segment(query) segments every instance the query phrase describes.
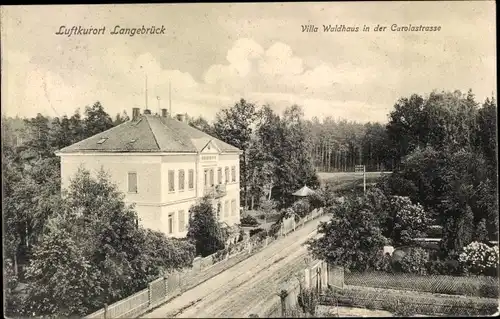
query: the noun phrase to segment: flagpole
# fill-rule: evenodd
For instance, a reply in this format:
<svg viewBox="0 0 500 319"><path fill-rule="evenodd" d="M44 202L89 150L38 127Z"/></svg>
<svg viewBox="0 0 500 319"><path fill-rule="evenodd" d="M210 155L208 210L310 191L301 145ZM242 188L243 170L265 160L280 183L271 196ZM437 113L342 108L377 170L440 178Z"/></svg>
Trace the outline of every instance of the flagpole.
<svg viewBox="0 0 500 319"><path fill-rule="evenodd" d="M146 73L145 84L145 104L147 110L148 108L148 90L147 79L147 75Z"/></svg>
<svg viewBox="0 0 500 319"><path fill-rule="evenodd" d="M170 116L172 116L171 101L171 82L169 82L169 110Z"/></svg>

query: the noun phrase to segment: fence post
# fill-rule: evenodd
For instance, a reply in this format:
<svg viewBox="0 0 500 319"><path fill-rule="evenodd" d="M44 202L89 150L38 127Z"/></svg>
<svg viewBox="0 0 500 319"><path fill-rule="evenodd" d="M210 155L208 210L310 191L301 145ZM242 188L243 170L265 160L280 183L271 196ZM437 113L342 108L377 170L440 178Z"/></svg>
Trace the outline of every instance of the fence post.
<svg viewBox="0 0 500 319"><path fill-rule="evenodd" d="M168 293L168 278L167 274L164 274L164 283L165 295L165 299Z"/></svg>
<svg viewBox="0 0 500 319"><path fill-rule="evenodd" d="M305 289L309 289L310 287L310 270L311 269L307 268L304 271L304 287Z"/></svg>
<svg viewBox="0 0 500 319"><path fill-rule="evenodd" d="M106 302L104 305L104 318L107 319L108 317L108 313L107 315L108 311L108 306Z"/></svg>
<svg viewBox="0 0 500 319"><path fill-rule="evenodd" d="M151 281L148 285L148 305L151 306L152 302L152 285Z"/></svg>

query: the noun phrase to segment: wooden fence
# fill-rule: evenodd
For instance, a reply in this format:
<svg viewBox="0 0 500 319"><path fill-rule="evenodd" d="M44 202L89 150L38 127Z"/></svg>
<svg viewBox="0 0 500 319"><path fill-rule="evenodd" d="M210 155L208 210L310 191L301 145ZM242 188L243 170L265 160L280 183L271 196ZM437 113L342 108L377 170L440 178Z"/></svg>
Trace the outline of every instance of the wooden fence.
<svg viewBox="0 0 500 319"><path fill-rule="evenodd" d="M86 318L135 318L165 303L186 291L213 277L254 254L267 246L277 239L273 237L262 237L257 234L246 241L238 243L228 248L203 258L196 258L193 262L192 266L189 270L180 272L174 272L156 280L150 283L147 288L135 294L103 308L85 317ZM322 215L323 209L315 209L296 224L295 221L282 224L279 236L284 236L310 221ZM217 271L211 272L210 268L218 266Z"/></svg>

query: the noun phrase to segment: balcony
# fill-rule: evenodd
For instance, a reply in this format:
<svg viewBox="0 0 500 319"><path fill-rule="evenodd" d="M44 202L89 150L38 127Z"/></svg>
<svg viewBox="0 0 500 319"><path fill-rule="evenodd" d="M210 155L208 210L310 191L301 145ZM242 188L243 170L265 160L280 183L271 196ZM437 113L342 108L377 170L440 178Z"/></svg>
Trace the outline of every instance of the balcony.
<svg viewBox="0 0 500 319"><path fill-rule="evenodd" d="M225 196L226 194L226 185L224 184L220 184L218 185L217 185L205 187L204 191L204 195L207 196L207 195L215 198L219 198Z"/></svg>

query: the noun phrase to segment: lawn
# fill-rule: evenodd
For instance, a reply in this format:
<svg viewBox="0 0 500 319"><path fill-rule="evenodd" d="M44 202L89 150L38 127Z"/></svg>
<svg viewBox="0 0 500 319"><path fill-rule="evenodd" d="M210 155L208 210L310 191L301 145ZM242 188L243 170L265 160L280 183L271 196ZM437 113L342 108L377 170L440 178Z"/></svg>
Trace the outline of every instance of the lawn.
<svg viewBox="0 0 500 319"><path fill-rule="evenodd" d="M322 185L326 185L327 184L333 187L333 190L340 191L348 190L356 188L362 187L363 183L363 175L358 173L351 172L343 173L331 173L319 172L318 176ZM366 172L366 183L368 188L373 185L379 180L381 176L386 174L390 174L390 172Z"/></svg>

